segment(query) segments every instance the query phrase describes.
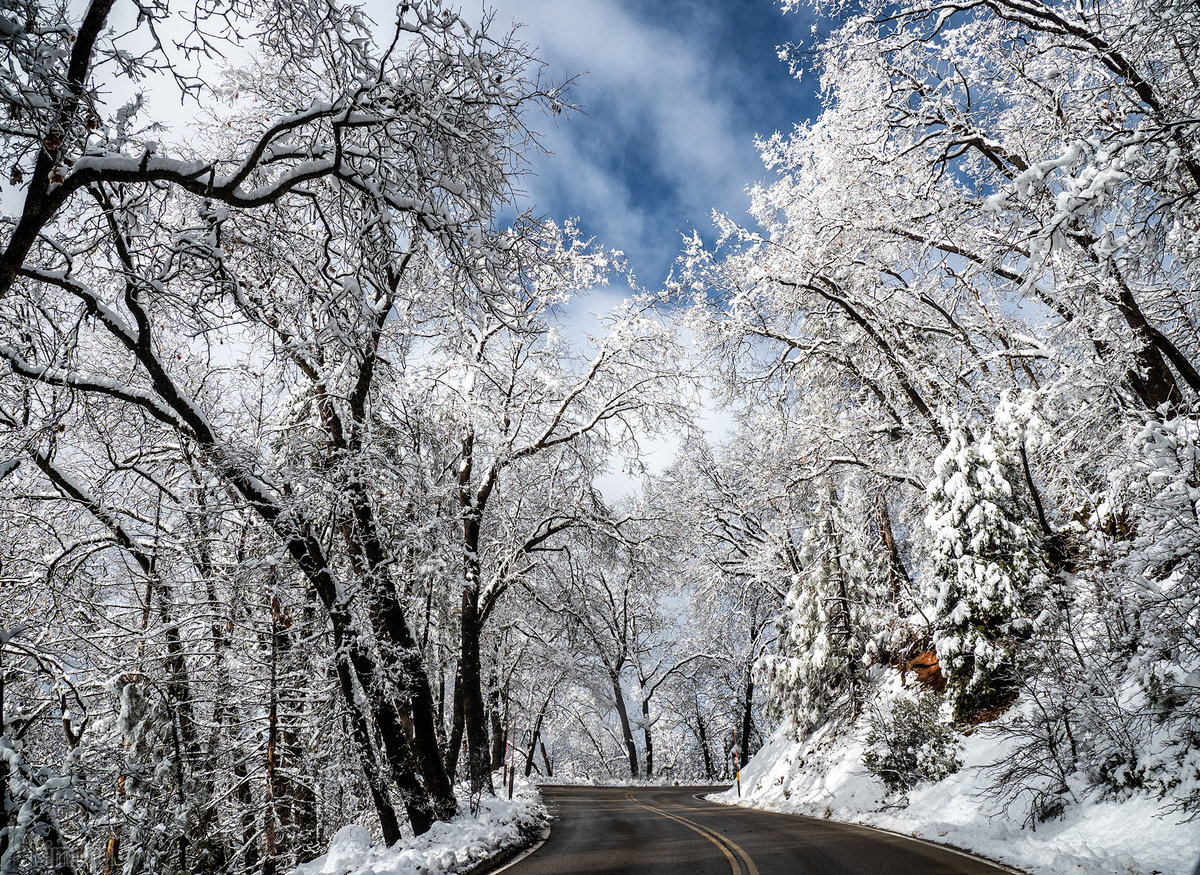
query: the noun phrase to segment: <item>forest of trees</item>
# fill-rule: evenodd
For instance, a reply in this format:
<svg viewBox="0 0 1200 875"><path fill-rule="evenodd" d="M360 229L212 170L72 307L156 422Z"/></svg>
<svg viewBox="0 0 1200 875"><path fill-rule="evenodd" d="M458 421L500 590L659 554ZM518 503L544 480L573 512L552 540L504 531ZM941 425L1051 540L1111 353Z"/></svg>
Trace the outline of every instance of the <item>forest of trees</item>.
<svg viewBox="0 0 1200 875"><path fill-rule="evenodd" d="M378 25L336 0L202 2L0 3L0 162L20 202L0 225L0 874L42 858L58 873L280 873L320 852L338 826L357 819L390 844L495 791L501 766L547 777L729 778L781 720L795 734L879 708L880 676L934 651L947 684L923 718L959 727L989 720L1019 740L1020 756L996 767L995 788L1037 820L1057 813L1084 789L1165 796L1184 815L1200 812L1200 70L1200 11L1177 0L817 2L823 32L789 51L797 73L821 77L821 116L760 144L773 181L753 192L752 228L722 216L716 246L693 237L664 290L638 290L619 254L519 205L532 119L574 108L520 40L432 0L405 3ZM675 463L620 501L599 493L596 478L617 465L636 470L647 440L678 440ZM582 340L563 322L570 303L605 283L630 284L631 294ZM166 137L158 111L179 103L196 117L186 144ZM733 412L732 431L712 439L698 425L703 398Z"/></svg>

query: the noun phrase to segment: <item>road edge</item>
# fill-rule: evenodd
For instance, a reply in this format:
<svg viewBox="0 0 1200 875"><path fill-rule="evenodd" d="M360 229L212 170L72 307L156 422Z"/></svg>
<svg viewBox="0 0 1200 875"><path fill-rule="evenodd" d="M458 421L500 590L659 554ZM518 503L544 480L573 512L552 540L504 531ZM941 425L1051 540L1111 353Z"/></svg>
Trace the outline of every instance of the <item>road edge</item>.
<svg viewBox="0 0 1200 875"><path fill-rule="evenodd" d="M1034 875L1028 870L1018 868L1008 863L990 858L969 849L950 843L936 841L912 834L907 834L894 830L854 821L845 821L832 818L823 818L795 812L787 812L749 806L730 801L710 798L696 793L695 798L715 804L746 809L823 822L833 822L875 831L949 851L964 857L988 863L1015 875Z"/></svg>
<svg viewBox="0 0 1200 875"><path fill-rule="evenodd" d="M497 851L471 868L463 871L460 875L493 875L508 869L536 851L548 840L551 830L550 819L547 819L538 832L528 834L519 842Z"/></svg>

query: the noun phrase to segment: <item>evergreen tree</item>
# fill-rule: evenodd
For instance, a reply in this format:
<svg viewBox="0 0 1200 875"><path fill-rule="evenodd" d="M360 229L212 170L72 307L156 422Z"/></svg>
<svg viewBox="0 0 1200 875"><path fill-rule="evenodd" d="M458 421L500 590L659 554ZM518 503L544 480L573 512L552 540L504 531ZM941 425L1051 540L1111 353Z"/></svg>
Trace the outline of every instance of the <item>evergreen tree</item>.
<svg viewBox="0 0 1200 875"><path fill-rule="evenodd" d="M865 675L865 656L871 633L866 567L848 533L835 496L831 496L818 522L804 531L800 560L803 569L795 575L777 623L779 634L777 653L766 656L757 664L759 681L768 686L768 696L793 722L796 729L803 733L837 709L857 714L861 706Z"/></svg>
<svg viewBox="0 0 1200 875"><path fill-rule="evenodd" d="M927 488L928 511L925 522L932 539L927 597L936 604L934 640L940 663L946 669L958 719L1002 703L1014 692L1018 642L1032 631L1032 612L1045 581L1044 565L1036 534L1030 527L1012 487L1014 475L1006 447L988 432L975 442L959 422L954 424L946 447L935 461L934 475Z"/></svg>

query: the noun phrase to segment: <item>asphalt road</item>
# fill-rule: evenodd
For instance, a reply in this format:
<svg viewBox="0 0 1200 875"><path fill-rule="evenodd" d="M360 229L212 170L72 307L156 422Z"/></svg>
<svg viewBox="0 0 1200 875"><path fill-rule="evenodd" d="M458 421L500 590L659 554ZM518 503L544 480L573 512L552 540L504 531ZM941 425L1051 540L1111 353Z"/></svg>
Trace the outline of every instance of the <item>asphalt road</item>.
<svg viewBox="0 0 1200 875"><path fill-rule="evenodd" d="M565 875L569 873L635 873L641 875L909 875L960 873L964 875L995 875L1010 871L954 851L857 826L804 817L768 813L702 801L697 795L724 788L689 787L663 788L543 787L541 791L555 817L548 840L529 856L502 870L507 875Z"/></svg>

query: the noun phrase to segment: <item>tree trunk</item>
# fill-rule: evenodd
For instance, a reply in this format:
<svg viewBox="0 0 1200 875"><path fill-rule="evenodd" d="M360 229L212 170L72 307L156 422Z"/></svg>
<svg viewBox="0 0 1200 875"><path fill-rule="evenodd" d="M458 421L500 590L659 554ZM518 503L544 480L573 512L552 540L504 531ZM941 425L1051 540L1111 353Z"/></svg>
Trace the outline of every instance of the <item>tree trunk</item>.
<svg viewBox="0 0 1200 875"><path fill-rule="evenodd" d="M235 752L233 759L232 772L234 778L233 795L241 808L241 820L244 857L243 871L253 872L259 869L260 858L257 837L256 811L249 776L243 759Z"/></svg>
<svg viewBox="0 0 1200 875"><path fill-rule="evenodd" d="M0 758L0 860L7 851L9 843L9 830L11 826L11 817L10 812L16 812L16 807L9 798L9 765L7 759ZM5 681L6 677L3 656L3 648L0 648L0 738L4 738L6 729L4 721L5 691Z"/></svg>
<svg viewBox="0 0 1200 875"><path fill-rule="evenodd" d="M897 543L895 540L885 497L881 491L877 497L878 515L880 530L887 556L887 573L889 588L894 602L898 603L901 598L901 587L908 588L911 582L900 556Z"/></svg>
<svg viewBox="0 0 1200 875"><path fill-rule="evenodd" d="M286 505L263 480L230 458L210 422L177 387L149 344L139 343L130 348L149 373L153 390L187 427L214 473L240 494L285 545L289 553L320 599L333 631L339 686L351 722L352 734L385 841L392 845L401 836L385 773L373 744L371 726L374 721L386 743L397 741L394 706L383 698L379 681L383 673L361 637L339 587L323 545L306 518L293 507ZM422 787L401 747L388 750L392 776L406 797L415 832L424 832L432 822L422 812L431 808L431 790L438 810L455 811L456 803L442 772L442 784L435 780ZM424 714L429 720L429 738L433 738L428 682L410 634L394 640L399 645L402 674L420 689L420 680L425 680ZM372 594L382 596L392 625L407 631L394 594L385 589ZM356 515L365 503L356 500Z"/></svg>
<svg viewBox="0 0 1200 875"><path fill-rule="evenodd" d="M852 715L857 715L861 708L859 679L855 662L850 656L853 643L853 631L849 597L845 575L839 564L835 562L832 569L837 576L837 585L839 609L831 619L834 626L834 633L842 642L845 658L842 668L843 678L850 701Z"/></svg>
<svg viewBox="0 0 1200 875"><path fill-rule="evenodd" d="M626 746L631 778L639 778L639 766L636 748L632 733L623 693L618 675L613 672L610 676L616 708L619 716L624 742Z"/></svg>
<svg viewBox="0 0 1200 875"><path fill-rule="evenodd" d="M478 590L468 585L464 590L461 601L461 642L460 665L463 693L463 706L467 745L467 770L472 793L478 793L484 790L494 793L491 776L489 741L486 723L486 711L482 695L478 601Z"/></svg>
<svg viewBox="0 0 1200 875"><path fill-rule="evenodd" d="M410 708L416 730L415 757L397 712L397 705L385 692L384 676L392 666L381 666L361 638L323 545L312 524L294 508L285 504L255 475L229 458L209 421L175 385L150 348L134 350L151 377L154 390L189 428L216 474L235 488L280 539L322 602L333 632L340 689L350 717L352 733L386 842L391 845L401 837L388 786L389 775L401 792L414 833L426 832L435 818L450 819L458 806L443 769L433 728L432 696L423 664L388 572L390 565L371 507L368 490L362 481L347 482L355 529L346 533L348 550L372 603L372 620L379 634L395 646L397 677L402 681L403 707ZM372 723L383 740L388 769L386 775L373 742Z"/></svg>
<svg viewBox="0 0 1200 875"><path fill-rule="evenodd" d="M269 705L267 811L267 845L263 872L278 869L277 860L294 858L299 863L317 856L319 842L316 819L316 795L309 783L303 779L304 750L294 722L302 704L288 681L290 660L293 649L292 619L277 597L272 597L272 623L271 693Z"/></svg>
<svg viewBox="0 0 1200 875"><path fill-rule="evenodd" d="M157 597L159 617L163 627L167 653L166 701L171 711L175 750L176 791L183 803L188 776L200 771L193 767L202 754L193 705L192 688L183 640L174 616L170 588L158 572L156 551L143 546L121 519L102 504L85 486L60 470L51 454L30 450L30 456L39 469L63 496L83 505L94 518L107 529L118 546L133 559L145 580L146 587L141 622L143 634L148 630L154 602ZM202 843L207 836L196 835L198 824L190 818L179 838L179 856L181 869L187 870L187 847L193 843ZM202 779L196 792L203 801L208 795Z"/></svg>
<svg viewBox="0 0 1200 875"><path fill-rule="evenodd" d="M553 690L544 700L537 714L531 736L530 742L526 756L525 771L524 773L526 777L530 776L533 766L533 761L540 738L543 721L553 694Z"/></svg>
<svg viewBox="0 0 1200 875"><path fill-rule="evenodd" d="M852 714L858 715L861 707L861 694L856 661L851 656L854 640L853 620L846 574L841 564L842 546L840 536L834 525L833 509L837 501L836 489L831 485L829 489L829 511L825 521L826 538L830 552L828 564L828 573L834 576L837 594L833 600L838 609L830 612L830 636L841 641L844 657L841 667L844 686L849 697Z"/></svg>
<svg viewBox="0 0 1200 875"><path fill-rule="evenodd" d="M652 778L654 774L653 745L649 708L649 697L642 699L641 706L642 712L645 753L645 774L646 778Z"/></svg>
<svg viewBox="0 0 1200 875"><path fill-rule="evenodd" d="M277 829L279 820L277 807L280 795L277 753L278 745L278 665L281 631L281 609L278 599L272 595L271 604L272 619L271 635L267 746L266 751L266 807L264 829L264 854L262 875L277 875L279 853Z"/></svg>
<svg viewBox="0 0 1200 875"><path fill-rule="evenodd" d="M1139 368L1130 371L1130 380L1135 390L1141 397L1149 410L1154 411L1165 404L1171 409L1176 409L1184 397L1164 357L1168 357L1193 390L1200 393L1200 377L1191 363L1168 338L1147 320L1135 296L1115 266L1108 265L1118 286L1118 293L1114 303L1129 327L1142 344L1137 353ZM1099 267L1102 261L1090 243L1081 250Z"/></svg>
<svg viewBox="0 0 1200 875"><path fill-rule="evenodd" d="M401 838L399 823L372 739L366 713L359 705L358 694L355 688L355 673L352 669L350 653L342 648L348 644L347 636L337 631L342 622L334 623L334 641L337 652L345 654L337 660L336 668L341 695L348 711L352 738L359 753L360 762L372 801L380 821L382 839L390 846ZM360 662L364 661L361 654L355 654Z"/></svg>
<svg viewBox="0 0 1200 875"><path fill-rule="evenodd" d="M705 772L706 780L710 781L714 780L714 770L704 720L697 704L695 711L695 715L697 724L697 734L701 749Z"/></svg>
<svg viewBox="0 0 1200 875"><path fill-rule="evenodd" d="M453 695L451 731L446 750L446 771L450 781L454 781L457 772L458 760L462 746L465 728L465 722L463 692L461 676L461 665L456 667Z"/></svg>
<svg viewBox="0 0 1200 875"><path fill-rule="evenodd" d="M255 870L258 865L255 811L244 762L233 742L238 721L232 705L232 687L228 667L228 644L221 622L223 607L215 588L216 571L209 548L210 532L208 528L209 510L202 490L197 490L197 498L202 509L198 517L202 529L196 538L194 560L203 580L210 620L209 633L211 637L215 677L210 752L221 751L223 742L230 745L231 770L234 776L233 797L241 807L242 847L245 854L245 871ZM231 848L217 843L219 812L216 805L206 805L198 830L205 838L201 842L200 863L207 862L202 871L222 872L231 871ZM213 781L208 779L202 792L211 797Z"/></svg>
<svg viewBox="0 0 1200 875"><path fill-rule="evenodd" d="M304 515L303 510L283 498L283 492L260 476L243 460L233 456L205 413L175 381L151 339L148 316L138 299L136 284L127 279L125 303L140 327L135 334L123 326L108 326L115 339L124 345L147 373L150 391L164 410L157 417L190 435L210 471L245 501L282 542L320 598L333 630L339 685L351 721L352 733L385 840L393 844L401 834L385 776L373 743L370 716L386 741L392 740L392 704L382 700L379 666L360 638L315 524ZM456 809L452 792L438 784L435 773L427 791L396 750L389 758L392 774L416 815L414 830L420 832L429 827L420 809L429 807L431 791L439 809ZM410 672L415 655L419 679L425 679L418 654L400 659L402 672ZM360 491L353 501L356 517L369 508ZM129 277L136 275L137 265L121 250ZM94 32L78 41L73 52L93 42ZM112 4L101 2L90 7L86 20L91 21L93 11L106 8ZM37 214L31 226L24 215L21 229L31 228L36 238ZM0 284L7 288L12 278L0 270ZM412 644L396 641L403 655ZM102 27L106 12L101 12L96 26ZM27 248L17 254L18 263L27 255ZM14 262L4 266L16 276ZM38 201L43 210L58 208ZM387 568L372 562L371 570ZM388 592L372 592L387 599ZM16 251L11 244L6 257Z"/></svg>
<svg viewBox="0 0 1200 875"><path fill-rule="evenodd" d="M439 741L444 750L448 740L446 736L445 725L445 705L446 701L445 678L445 670L444 665L439 668L439 676L437 700L437 710L435 724ZM452 777L448 776L453 784Z"/></svg>
<svg viewBox="0 0 1200 875"><path fill-rule="evenodd" d="M473 795L485 790L494 794L490 765L491 761L481 674L481 646L482 618L480 613L481 575L480 547L482 518L491 490L496 483L494 471L490 473L479 490L475 491L472 484L474 457L474 432L469 429L463 436L458 481L458 498L461 515L462 532L463 590L461 600L460 670L463 693L464 720L466 729L468 775Z"/></svg>
<svg viewBox="0 0 1200 875"><path fill-rule="evenodd" d="M153 581L155 590L158 596L160 620L163 624L167 650L168 681L166 688L177 717L179 731L188 760L193 761L200 755L200 749L193 706L190 677L179 628L173 617L170 591L164 581L155 574Z"/></svg>
<svg viewBox="0 0 1200 875"><path fill-rule="evenodd" d="M489 691L489 718L491 726L491 750L490 767L493 772L500 768L503 764L505 759L505 721L501 715L501 696L499 688L499 679L493 674L491 687Z"/></svg>
<svg viewBox="0 0 1200 875"><path fill-rule="evenodd" d="M751 749L752 743L752 734L754 730L753 713L753 704L754 686L752 670L748 670L745 683L742 712L741 729L741 749L739 766L744 767L749 758L754 753Z"/></svg>
<svg viewBox="0 0 1200 875"><path fill-rule="evenodd" d="M536 727L531 731L530 743L525 753L525 762L524 775L527 779L531 774L534 767L534 761L540 736L540 719Z"/></svg>
<svg viewBox="0 0 1200 875"><path fill-rule="evenodd" d="M427 722L426 732L410 740L404 717L395 701L381 691L373 693L375 724L379 731L390 773L398 788L414 833L419 835L427 831L435 820L449 820L457 806L444 773L432 725L432 699L426 686L424 697L409 687L412 725L420 727ZM415 649L400 655L401 677L413 684L416 680L410 661L413 656L419 657ZM428 750L419 745L432 744L439 774L434 785L427 767ZM403 647L415 644L410 637L406 636L396 643ZM365 653L358 656L366 666ZM424 783L418 775L418 768L423 772ZM375 667L376 677L381 672Z"/></svg>
<svg viewBox="0 0 1200 875"><path fill-rule="evenodd" d="M400 695L398 702L390 701L382 691L376 694L384 700L378 709L379 726L393 777L401 791L410 822L416 834L424 833L435 820L449 821L457 811L457 803L444 767L434 725L434 699L420 649L410 627L390 571L390 557L384 546L365 483L354 481L347 485L352 495L355 535L347 544L352 556L361 564L359 571L372 598L372 618L385 639L395 646L396 660L399 665Z"/></svg>

